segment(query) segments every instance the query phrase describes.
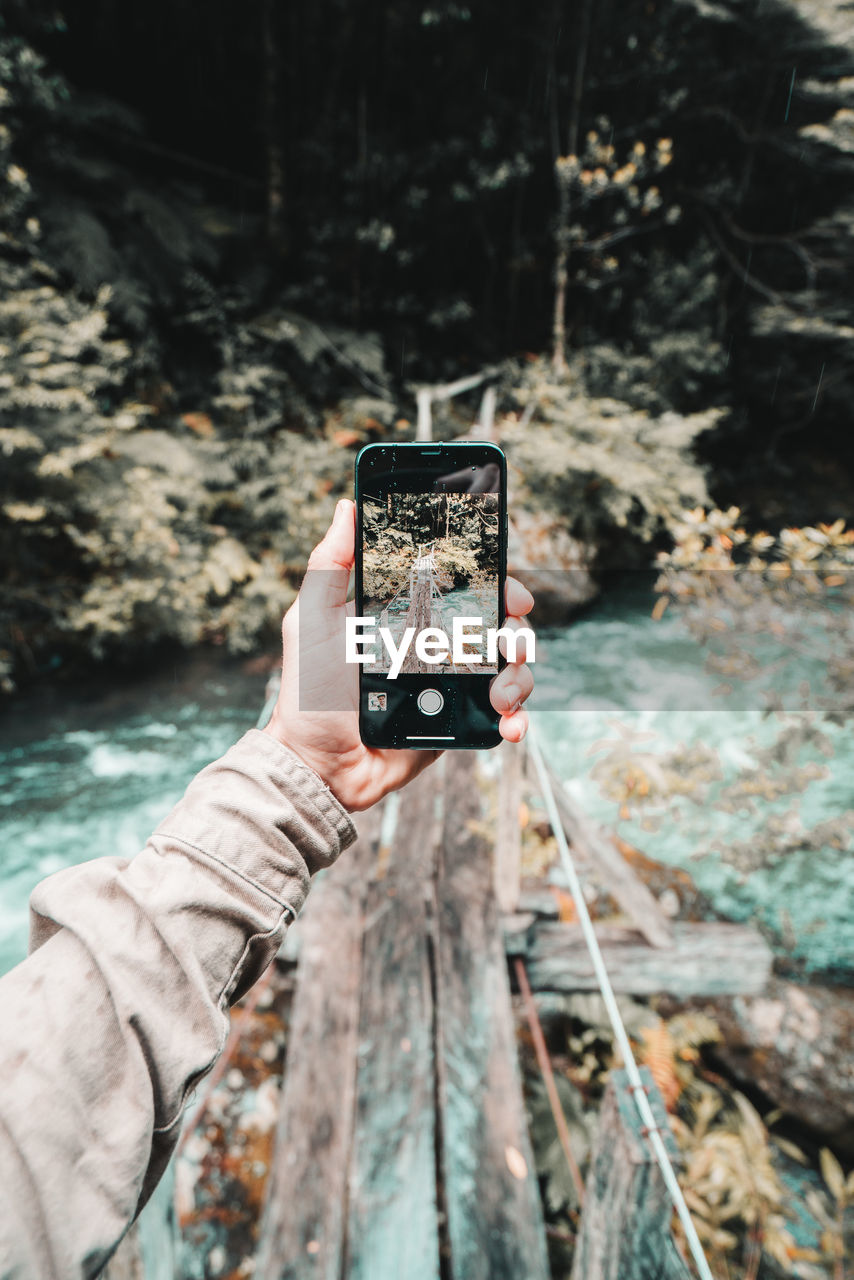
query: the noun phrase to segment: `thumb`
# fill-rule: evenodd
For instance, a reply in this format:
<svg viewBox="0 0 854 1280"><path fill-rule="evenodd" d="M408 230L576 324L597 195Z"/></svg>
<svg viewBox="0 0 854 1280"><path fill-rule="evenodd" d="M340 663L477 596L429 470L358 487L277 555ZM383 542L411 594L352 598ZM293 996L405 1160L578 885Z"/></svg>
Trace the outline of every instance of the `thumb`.
<svg viewBox="0 0 854 1280"><path fill-rule="evenodd" d="M324 537L311 554L308 565L310 570L325 569L345 569L349 572L353 567L355 555L355 505L351 500L341 499L337 504L332 522Z"/></svg>
<svg viewBox="0 0 854 1280"><path fill-rule="evenodd" d="M302 623L322 621L323 610L344 606L347 597L350 573L355 559L355 506L352 501L341 499L338 504L332 522L323 539L312 551L300 592Z"/></svg>

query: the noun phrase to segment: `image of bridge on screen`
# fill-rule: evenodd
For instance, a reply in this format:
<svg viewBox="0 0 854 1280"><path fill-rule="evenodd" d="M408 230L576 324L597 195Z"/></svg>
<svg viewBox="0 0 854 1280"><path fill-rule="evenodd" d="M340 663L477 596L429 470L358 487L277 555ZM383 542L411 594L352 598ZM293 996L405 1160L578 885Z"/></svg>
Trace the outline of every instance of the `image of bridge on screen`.
<svg viewBox="0 0 854 1280"><path fill-rule="evenodd" d="M365 495L363 507L363 614L376 618L378 627L388 627L397 642L409 626L419 632L432 627L450 634L454 616L482 618L481 631L499 626L499 495L495 493L387 493L381 496ZM482 660L456 664L450 657L441 667L423 662L411 646L402 668L402 672L493 673L498 670L496 662L488 663L484 642L473 641L465 651ZM384 650L377 652L377 662L366 665L364 671L381 674L390 668L388 653Z"/></svg>

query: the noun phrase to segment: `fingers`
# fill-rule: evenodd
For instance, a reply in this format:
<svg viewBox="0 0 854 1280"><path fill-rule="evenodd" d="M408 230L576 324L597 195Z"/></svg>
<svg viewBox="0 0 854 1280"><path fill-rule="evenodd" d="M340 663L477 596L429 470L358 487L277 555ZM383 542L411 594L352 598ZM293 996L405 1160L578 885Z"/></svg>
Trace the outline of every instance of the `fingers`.
<svg viewBox="0 0 854 1280"><path fill-rule="evenodd" d="M506 741L513 743L518 743L523 739L527 731L529 723L528 713L524 708L520 708L511 715L503 715L499 722L499 732Z"/></svg>
<svg viewBox="0 0 854 1280"><path fill-rule="evenodd" d="M500 715L499 732L506 741L517 743L524 738L529 723L528 714L523 705L533 691L534 679L530 668L521 656L533 658L533 651L528 649L528 643L525 639L518 647L518 659L511 662L496 676L490 687L490 700L493 707ZM505 583L505 607L507 616L503 626L515 631L528 626L525 617L533 608L534 598L524 585L510 576ZM504 657L508 658L508 645L503 635L499 641L499 648Z"/></svg>
<svg viewBox="0 0 854 1280"><path fill-rule="evenodd" d="M499 653L511 663L520 663L524 661L534 661L536 657L536 638L527 620L513 616L507 616L502 625L502 632L517 632L530 633L510 638L514 643L509 644L507 634L499 634L498 643Z"/></svg>
<svg viewBox="0 0 854 1280"><path fill-rule="evenodd" d="M520 582L512 577L507 577L505 585L505 610L508 615L514 615L518 617L524 616L531 611L534 605L534 598L530 591Z"/></svg>
<svg viewBox="0 0 854 1280"><path fill-rule="evenodd" d="M533 690L534 680L532 672L526 664L510 664L492 681L490 688L490 701L494 709L503 715L510 716L527 700Z"/></svg>

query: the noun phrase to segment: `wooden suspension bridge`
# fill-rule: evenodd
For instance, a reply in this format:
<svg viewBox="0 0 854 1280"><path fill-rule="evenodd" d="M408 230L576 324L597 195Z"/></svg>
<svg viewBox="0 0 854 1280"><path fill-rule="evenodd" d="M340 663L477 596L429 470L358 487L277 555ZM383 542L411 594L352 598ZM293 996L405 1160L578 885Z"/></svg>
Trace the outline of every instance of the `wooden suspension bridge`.
<svg viewBox="0 0 854 1280"><path fill-rule="evenodd" d="M474 752L449 757L361 819L358 845L316 882L299 923L299 966L278 1132L254 1275L261 1280L544 1280L549 1276L545 1231L520 1082L506 952L523 962L533 989L590 990L596 985L573 925L536 923L519 895L518 802L523 750L505 745L496 840L484 828ZM675 927L606 834L586 819L560 787L562 824L584 873L604 880L629 923L604 931L603 950L617 991L716 994L761 991L771 967L766 943L749 927L716 922ZM599 1139L591 1163L572 1280L687 1280L692 1275L670 1235L671 1206L623 1073L615 1071L602 1107ZM678 1161L661 1098L648 1072L643 1077L657 1121Z"/></svg>
<svg viewBox="0 0 854 1280"><path fill-rule="evenodd" d="M437 565L436 542L418 544L409 569L408 580L381 610L379 626L391 629L398 643L405 629L412 628L416 636L427 629L440 629L450 635L451 629L442 601L444 591L451 586L451 578ZM401 673L484 673L484 664L455 663L451 657L440 666L423 661L411 644L401 667ZM381 664L368 666L367 670L373 672L384 669Z"/></svg>
<svg viewBox="0 0 854 1280"><path fill-rule="evenodd" d="M317 875L303 912L286 941L299 960L277 1132L252 1275L262 1280L549 1280L545 1229L520 1080L510 979L512 969L529 1006L534 992L596 990L596 980L577 926L558 920L556 906L520 890L519 799L526 764L524 748L503 744L495 831L486 826L475 752L450 754L404 789L358 818L359 840L332 868ZM590 821L555 778L560 822L584 880L606 887L626 922L596 926L614 990L637 995L665 992L681 997L760 993L770 975L771 955L763 939L748 926L716 922L675 925L606 832ZM623 1071L613 1071L600 1114L599 1133L587 1177L572 1280L689 1280L692 1275L670 1233L671 1204ZM133 1229L108 1267L109 1280L152 1280L143 1265L138 1230ZM645 1091L675 1164L678 1158L657 1086L643 1070Z"/></svg>

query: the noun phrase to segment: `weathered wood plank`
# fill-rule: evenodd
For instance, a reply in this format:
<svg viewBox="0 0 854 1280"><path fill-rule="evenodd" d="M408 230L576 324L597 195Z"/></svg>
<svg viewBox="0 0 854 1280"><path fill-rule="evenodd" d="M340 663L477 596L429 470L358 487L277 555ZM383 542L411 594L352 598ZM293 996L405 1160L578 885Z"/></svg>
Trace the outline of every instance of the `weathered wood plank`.
<svg viewBox="0 0 854 1280"><path fill-rule="evenodd" d="M380 817L371 810L359 818L360 839L313 886L297 928L303 935L287 1052L286 1071L271 1174L260 1232L255 1275L258 1280L339 1280L342 1266L347 1196L347 1178L352 1135L361 980L361 958L364 894Z"/></svg>
<svg viewBox="0 0 854 1280"><path fill-rule="evenodd" d="M549 1273L540 1201L524 1111L505 960L492 889L492 849L472 825L480 816L473 757L455 758L447 773L442 839L438 862L435 933L437 1009L437 1040L445 1207L451 1256L450 1274L472 1280L548 1280Z"/></svg>
<svg viewBox="0 0 854 1280"><path fill-rule="evenodd" d="M388 832L390 849L378 862L367 889L356 1093L356 1122L351 1161L346 1280L376 1280L381 1276L399 1280L439 1280L439 1260L435 1132L435 1069L433 1035L433 1006L429 969L426 888L432 881L437 833L434 812L436 773L431 771L410 783L401 794L395 832Z"/></svg>
<svg viewBox="0 0 854 1280"><path fill-rule="evenodd" d="M601 1107L597 1137L586 1182L584 1207L573 1263L572 1280L690 1280L691 1274L673 1247L670 1238L671 1202L649 1141L643 1136L641 1119L631 1093L625 1070L613 1071ZM647 1068L640 1070L654 1117L673 1163L679 1158L661 1096Z"/></svg>
<svg viewBox="0 0 854 1280"><path fill-rule="evenodd" d="M655 896L627 862L607 833L585 814L567 792L558 776L546 762L546 771L551 782L558 811L567 839L572 846L594 870L602 884L633 922L651 946L665 948L673 944L673 925L663 911Z"/></svg>
<svg viewBox="0 0 854 1280"><path fill-rule="evenodd" d="M620 926L597 923L596 933L615 992L645 996L667 992L678 997L759 994L765 988L771 973L773 954L762 936L750 926L726 922L690 923L673 924L673 946L666 950L651 948L636 930ZM589 954L579 925L539 920L520 930L514 929L512 916L505 921L505 945L509 954L524 956L530 983L534 991L573 992L598 990L598 986Z"/></svg>

